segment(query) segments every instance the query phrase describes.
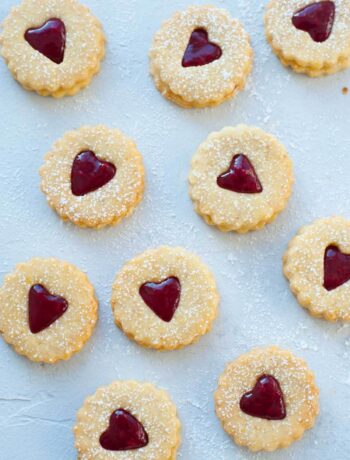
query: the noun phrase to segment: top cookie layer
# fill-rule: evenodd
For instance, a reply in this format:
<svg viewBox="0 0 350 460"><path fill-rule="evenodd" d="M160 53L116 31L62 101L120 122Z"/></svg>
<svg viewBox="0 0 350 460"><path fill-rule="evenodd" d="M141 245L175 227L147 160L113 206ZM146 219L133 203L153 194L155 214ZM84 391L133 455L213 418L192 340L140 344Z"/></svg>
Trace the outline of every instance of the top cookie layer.
<svg viewBox="0 0 350 460"><path fill-rule="evenodd" d="M0 290L0 331L7 342L14 346L16 351L34 361L53 363L59 360L70 358L72 354L80 350L91 335L97 319L97 303L93 288L85 274L72 265L55 259L40 259L36 258L25 263L19 264L13 272L5 277L4 283ZM41 298L34 299L34 304L31 309L31 292L33 288L45 288L46 292ZM67 304L64 309L58 310L55 301L56 295ZM45 323L43 328L32 330L39 323ZM51 310L51 321L47 321Z"/></svg>
<svg viewBox="0 0 350 460"><path fill-rule="evenodd" d="M180 442L180 422L176 413L176 408L165 391L155 388L152 384L132 381L115 381L111 385L97 389L95 394L87 398L77 415L77 423L75 427L75 443L81 460L117 460L175 460L178 446ZM111 415L119 409L126 410L141 423L148 437L147 445L139 449L119 451L113 451L104 449L99 442L101 434L107 430ZM123 438L127 438L128 430L125 430Z"/></svg>
<svg viewBox="0 0 350 460"><path fill-rule="evenodd" d="M99 71L100 62L104 55L104 47L105 39L101 25L88 9L75 0L25 0L18 6L13 8L9 16L5 19L1 36L2 54L15 78L27 89L36 91L42 95L51 95L57 97L61 97L67 94L73 94L89 83L93 75ZM26 41L25 36L26 31L32 28L40 28L49 20L55 18L61 20L65 26L66 34L66 39L63 63L57 64L35 49Z"/></svg>
<svg viewBox="0 0 350 460"><path fill-rule="evenodd" d="M232 19L225 10L207 6L193 6L184 11L176 13L170 20L166 21L155 35L150 52L151 72L160 91L171 100L185 107L200 107L217 104L228 98L244 86L246 78L250 71L252 63L252 50L250 46L248 36L237 19ZM210 43L220 47L222 53L221 57L206 65L183 67L182 62L192 33L199 28L207 32Z"/></svg>
<svg viewBox="0 0 350 460"><path fill-rule="evenodd" d="M46 195L49 203L63 219L72 221L78 226L99 228L108 225L117 223L123 218L131 213L142 198L144 187L144 170L142 158L136 147L135 143L117 129L111 129L101 125L95 126L86 126L74 131L66 133L63 138L56 142L50 152L46 155L44 164L40 170L42 181L42 189ZM113 166L116 172L114 176L103 186L82 196L74 194L72 188L72 171L78 155L85 151L96 155L95 161L103 161ZM77 174L81 176L79 169Z"/></svg>
<svg viewBox="0 0 350 460"><path fill-rule="evenodd" d="M292 240L284 256L284 274L289 280L291 289L301 305L309 310L312 315L331 321L340 320L350 321L350 261L345 260L350 256L350 222L340 217L333 217L319 220L310 225L303 227ZM329 263L327 264L327 252L329 248L334 248ZM327 286L327 275L333 283L332 287ZM344 282L334 284L337 279Z"/></svg>
<svg viewBox="0 0 350 460"><path fill-rule="evenodd" d="M117 275L113 287L111 302L116 323L129 336L142 345L158 349L176 349L190 344L209 331L216 316L219 298L214 277L198 257L181 248L160 247L145 252L127 263Z"/></svg>
<svg viewBox="0 0 350 460"><path fill-rule="evenodd" d="M304 361L294 356L288 351L273 347L254 349L228 364L220 378L218 388L215 394L216 412L226 432L233 437L237 444L245 446L254 451L263 450L272 451L278 448L286 447L302 436L305 430L312 427L319 409L318 404L318 389L315 384L314 377ZM266 402L266 392L257 396L256 391L256 383L264 376L275 378L284 402L286 412L284 416L274 420L251 415L242 410L242 397L250 393L250 405L254 397L260 409ZM276 411L276 400L274 409Z"/></svg>
<svg viewBox="0 0 350 460"><path fill-rule="evenodd" d="M229 127L219 132L212 133L199 147L193 158L189 177L190 189L190 194L197 212L210 224L218 226L222 231L236 231L242 233L260 228L275 218L278 213L285 207L292 190L293 178L292 163L285 148L277 139L258 128L242 125L233 128ZM237 172L233 160L238 156L244 156L250 170L245 172L250 179L255 178L259 190L255 193L242 193L224 188L218 184L219 177L223 175L230 170L232 173Z"/></svg>
<svg viewBox="0 0 350 460"><path fill-rule="evenodd" d="M266 9L265 22L267 38L276 53L282 60L286 64L291 66L298 71L309 73L313 76L316 76L327 73L331 73L347 66L350 55L350 0L333 0L335 11L334 19L329 37L325 40L321 42L315 41L307 31L301 30L294 26L292 20L295 13L313 3L308 0L271 0Z"/></svg>

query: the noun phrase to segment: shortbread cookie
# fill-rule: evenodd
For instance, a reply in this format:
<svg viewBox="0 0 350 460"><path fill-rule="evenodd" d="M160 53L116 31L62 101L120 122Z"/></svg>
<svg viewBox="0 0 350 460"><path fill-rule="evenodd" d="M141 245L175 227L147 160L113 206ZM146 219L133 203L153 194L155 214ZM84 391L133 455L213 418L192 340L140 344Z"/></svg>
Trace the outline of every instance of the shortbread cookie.
<svg viewBox="0 0 350 460"><path fill-rule="evenodd" d="M19 354L24 355L33 361L53 363L59 360L66 360L81 349L90 337L97 321L98 307L93 288L86 275L72 265L55 259L42 259L36 258L26 263L19 264L13 273L7 276L0 290L0 332L8 343L12 345Z"/></svg>
<svg viewBox="0 0 350 460"><path fill-rule="evenodd" d="M350 66L350 0L317 1L307 0L271 0L267 7L265 18L266 36L274 51L284 65L289 66L296 72L305 73L313 77L317 77L337 72Z"/></svg>
<svg viewBox="0 0 350 460"><path fill-rule="evenodd" d="M194 342L211 329L212 323L217 315L219 297L213 276L199 258L181 248L160 247L145 252L127 263L117 275L113 288L111 302L116 324L131 338L143 346L163 350L177 349Z"/></svg>
<svg viewBox="0 0 350 460"><path fill-rule="evenodd" d="M284 273L290 283L290 288L302 306L308 309L311 314L317 317L322 317L329 321L343 320L350 322L350 222L340 217L332 217L319 220L310 225L303 227L291 241L283 259L284 267Z"/></svg>
<svg viewBox="0 0 350 460"><path fill-rule="evenodd" d="M291 194L293 181L292 163L285 148L272 136L257 128L240 125L233 128L226 128L219 132L212 133L199 147L193 158L189 177L190 195L194 203L195 210L203 217L208 224L217 226L221 231L236 231L240 233L259 229L275 219L278 214L284 209Z"/></svg>
<svg viewBox="0 0 350 460"><path fill-rule="evenodd" d="M319 410L318 403L319 392L312 374L304 361L292 355L289 351L285 351L275 347L267 347L253 350L241 356L227 366L225 371L219 380L218 388L215 394L216 413L226 431L234 440L238 444L246 447L253 451L271 451L288 446L303 435L304 431L312 427Z"/></svg>
<svg viewBox="0 0 350 460"><path fill-rule="evenodd" d="M14 78L27 90L34 91L43 96L52 96L58 98L68 95L73 95L89 85L94 75L100 71L100 64L105 52L105 40L103 31L100 23L91 13L88 8L82 5L76 0L23 0L21 4L13 9L3 24L3 30L0 38L1 52Z"/></svg>
<svg viewBox="0 0 350 460"><path fill-rule="evenodd" d="M110 385L98 389L94 395L87 398L77 415L77 423L74 429L75 435L75 445L78 451L78 460L175 460L177 451L180 444L180 429L181 425L176 412L176 408L165 391L156 388L148 383L140 383L133 381L116 381Z"/></svg>
<svg viewBox="0 0 350 460"><path fill-rule="evenodd" d="M125 217L131 214L142 199L144 188L144 173L143 160L134 143L117 129L110 129L104 126L85 126L78 130L69 132L61 139L55 143L51 151L46 155L44 164L40 170L42 180L41 187L47 198L49 204L64 220L68 220L79 226L97 228L118 223Z"/></svg>
<svg viewBox="0 0 350 460"><path fill-rule="evenodd" d="M164 96L181 106L188 108L194 107L198 108L217 105L232 97L239 91L243 89L252 67L252 51L248 36L239 21L230 17L227 11L210 6L191 6L185 11L176 13L170 20L166 21L155 35L150 52L150 70L158 89Z"/></svg>

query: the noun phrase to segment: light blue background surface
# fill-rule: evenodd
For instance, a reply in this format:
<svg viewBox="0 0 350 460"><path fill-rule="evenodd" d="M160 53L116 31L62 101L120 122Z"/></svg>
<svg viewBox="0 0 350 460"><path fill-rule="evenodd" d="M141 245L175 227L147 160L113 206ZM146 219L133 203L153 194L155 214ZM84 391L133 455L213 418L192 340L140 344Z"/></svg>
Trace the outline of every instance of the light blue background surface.
<svg viewBox="0 0 350 460"><path fill-rule="evenodd" d="M300 226L318 217L339 214L349 218L350 176L350 96L342 95L341 88L350 84L350 72L344 72L332 77L314 80L290 72L281 66L264 39L262 0L214 1L242 20L251 37L255 53L255 66L247 89L232 101L214 109L187 111L170 104L157 93L148 74L148 51L152 36L162 22L176 10L191 4L190 0L84 0L103 23L108 40L107 56L101 72L90 87L76 96L59 101L39 97L23 90L11 77L4 63L0 62L0 130L1 142L0 191L0 279L19 262L35 256L53 256L71 261L87 272L96 289L100 302L100 320L94 335L83 351L68 362L52 366L34 364L16 354L0 340L0 460L66 460L75 458L72 430L76 412L86 396L115 379L133 379L148 380L168 390L178 407L183 426L183 442L178 458L185 460L269 459L274 460L308 459L339 460L350 458L350 350L349 327L314 319L298 306L282 276L281 258L288 242ZM295 165L296 185L289 207L277 220L262 231L247 235L223 234L207 225L194 213L187 189L187 176L191 158L197 147L211 131L244 122L257 125L278 136L287 147ZM162 354L143 349L131 342L114 326L109 304L112 279L123 263L139 252L160 244L181 245L199 254L215 273L222 299L220 314L212 332L195 345L180 351ZM316 373L321 393L321 414L315 428L288 450L270 455L249 453L235 446L222 430L215 416L212 395L226 362L253 347L266 344L278 344L305 358ZM60 221L47 205L39 189L38 170L45 154L56 139L72 128L101 122L119 128L135 139L144 157L147 174L146 198L134 215L119 226L97 232L77 229ZM16 0L0 0L0 21L5 17Z"/></svg>

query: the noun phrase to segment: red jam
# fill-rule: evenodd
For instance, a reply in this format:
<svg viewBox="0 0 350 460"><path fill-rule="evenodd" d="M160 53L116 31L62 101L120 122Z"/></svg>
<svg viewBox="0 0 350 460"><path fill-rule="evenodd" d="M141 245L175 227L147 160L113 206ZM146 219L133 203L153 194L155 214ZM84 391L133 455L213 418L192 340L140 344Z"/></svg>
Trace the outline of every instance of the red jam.
<svg viewBox="0 0 350 460"><path fill-rule="evenodd" d="M28 29L25 33L24 38L34 49L42 54L56 64L61 64L64 59L66 40L66 30L65 25L62 20L55 18L50 19L41 26L37 28Z"/></svg>
<svg viewBox="0 0 350 460"><path fill-rule="evenodd" d="M68 302L63 297L52 295L43 285L37 284L31 287L29 291L28 300L29 324L30 331L34 334L36 334L44 330L60 318L68 309Z"/></svg>
<svg viewBox="0 0 350 460"><path fill-rule="evenodd" d="M161 319L166 322L170 322L172 319L178 307L181 294L181 285L179 279L175 277L170 277L160 282L148 282L142 285L139 290L140 295L148 307Z"/></svg>
<svg viewBox="0 0 350 460"><path fill-rule="evenodd" d="M253 389L243 395L240 401L240 407L243 412L251 416L271 420L283 420L286 416L286 409L283 394L277 379L270 375L262 375L257 381Z"/></svg>
<svg viewBox="0 0 350 460"><path fill-rule="evenodd" d="M114 164L101 160L91 151L83 151L76 156L73 163L71 173L71 191L76 196L83 196L102 187L112 180L115 175L117 170Z"/></svg>
<svg viewBox="0 0 350 460"><path fill-rule="evenodd" d="M331 34L335 18L335 5L333 1L320 1L308 5L295 12L292 18L293 25L299 30L307 32L315 42L323 42L327 40Z"/></svg>
<svg viewBox="0 0 350 460"><path fill-rule="evenodd" d="M335 245L331 245L326 248L324 256L324 288L329 291L333 290L337 288L345 283L350 280L350 254L345 254L341 252L339 248Z"/></svg>
<svg viewBox="0 0 350 460"><path fill-rule="evenodd" d="M103 449L111 451L123 451L139 449L146 446L149 442L148 435L143 426L131 413L123 409L118 409L110 415L109 426L105 432L100 435L100 444Z"/></svg>
<svg viewBox="0 0 350 460"><path fill-rule="evenodd" d="M234 156L228 170L222 174L217 179L217 185L222 188L239 193L253 194L262 192L263 188L253 166L248 157L243 154L239 154Z"/></svg>
<svg viewBox="0 0 350 460"><path fill-rule="evenodd" d="M217 45L209 41L208 34L206 30L201 28L196 28L192 33L182 61L182 67L188 67L201 66L209 64L218 59L222 56L222 52L221 48Z"/></svg>

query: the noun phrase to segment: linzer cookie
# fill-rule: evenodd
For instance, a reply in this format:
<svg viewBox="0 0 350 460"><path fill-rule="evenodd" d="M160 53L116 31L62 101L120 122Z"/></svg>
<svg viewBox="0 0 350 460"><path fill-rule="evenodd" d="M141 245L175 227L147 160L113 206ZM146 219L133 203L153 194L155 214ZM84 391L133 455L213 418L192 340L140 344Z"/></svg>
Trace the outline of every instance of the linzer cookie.
<svg viewBox="0 0 350 460"><path fill-rule="evenodd" d="M44 164L40 170L42 191L46 194L48 203L64 220L68 220L79 226L97 228L118 223L125 217L131 214L142 199L144 188L144 170L142 157L138 151L134 142L116 129L110 129L104 126L84 126L78 130L66 133L63 138L56 142L50 152L46 155Z"/></svg>
<svg viewBox="0 0 350 460"><path fill-rule="evenodd" d="M217 105L232 97L239 91L243 89L252 67L252 51L247 33L237 19L232 19L227 11L209 6L191 6L185 11L176 13L170 20L166 21L155 35L150 52L150 69L158 90L167 98L183 107L203 107Z"/></svg>
<svg viewBox="0 0 350 460"><path fill-rule="evenodd" d="M59 360L66 360L81 349L92 334L97 318L97 310L98 306L93 289L85 274L72 265L55 259L40 259L36 258L26 263L19 264L13 273L7 276L0 291L0 331L5 341L12 345L16 351L34 361L53 363Z"/></svg>
<svg viewBox="0 0 350 460"><path fill-rule="evenodd" d="M21 4L13 9L4 22L1 37L1 52L13 76L25 88L44 96L52 96L58 98L68 95L73 95L89 85L94 75L100 71L100 64L105 52L105 40L103 31L100 23L91 13L88 8L82 5L76 0L24 0Z"/></svg>
<svg viewBox="0 0 350 460"><path fill-rule="evenodd" d="M304 361L294 356L288 351L282 350L276 347L267 347L253 350L241 356L233 362L229 363L219 380L218 388L215 394L216 413L226 431L234 440L238 444L246 447L253 451L273 451L277 449L286 447L301 437L305 431L313 426L319 410L318 401L319 392L312 374Z"/></svg>
<svg viewBox="0 0 350 460"><path fill-rule="evenodd" d="M219 297L213 276L199 258L181 248L160 247L145 252L127 263L117 275L113 286L111 303L116 323L128 336L143 346L163 350L170 350L179 348L194 342L211 329L212 323L217 315Z"/></svg>
<svg viewBox="0 0 350 460"><path fill-rule="evenodd" d="M180 431L181 425L176 412L176 408L165 391L155 388L152 384L132 381L116 381L110 385L98 389L95 394L87 398L77 415L77 423L74 429L75 437L75 445L78 451L78 459L83 460L107 460L111 459L140 460L175 460L180 442Z"/></svg>
<svg viewBox="0 0 350 460"><path fill-rule="evenodd" d="M189 177L190 193L195 209L205 220L208 224L217 226L221 231L235 231L242 233L259 229L275 219L278 214L285 208L291 193L293 181L292 163L285 148L277 139L258 128L240 125L233 128L226 128L219 132L212 133L199 147L193 158Z"/></svg>
<svg viewBox="0 0 350 460"><path fill-rule="evenodd" d="M350 66L350 0L323 0L319 1L301 0L271 0L267 7L265 16L266 36L273 50L284 65L289 66L297 72L305 73L312 77L317 77L337 72Z"/></svg>
<svg viewBox="0 0 350 460"><path fill-rule="evenodd" d="M291 241L283 259L284 273L289 281L291 290L297 298L300 304L316 317L321 317L329 321L343 320L350 322L350 222L340 217L332 217L319 220L310 225L303 227Z"/></svg>

